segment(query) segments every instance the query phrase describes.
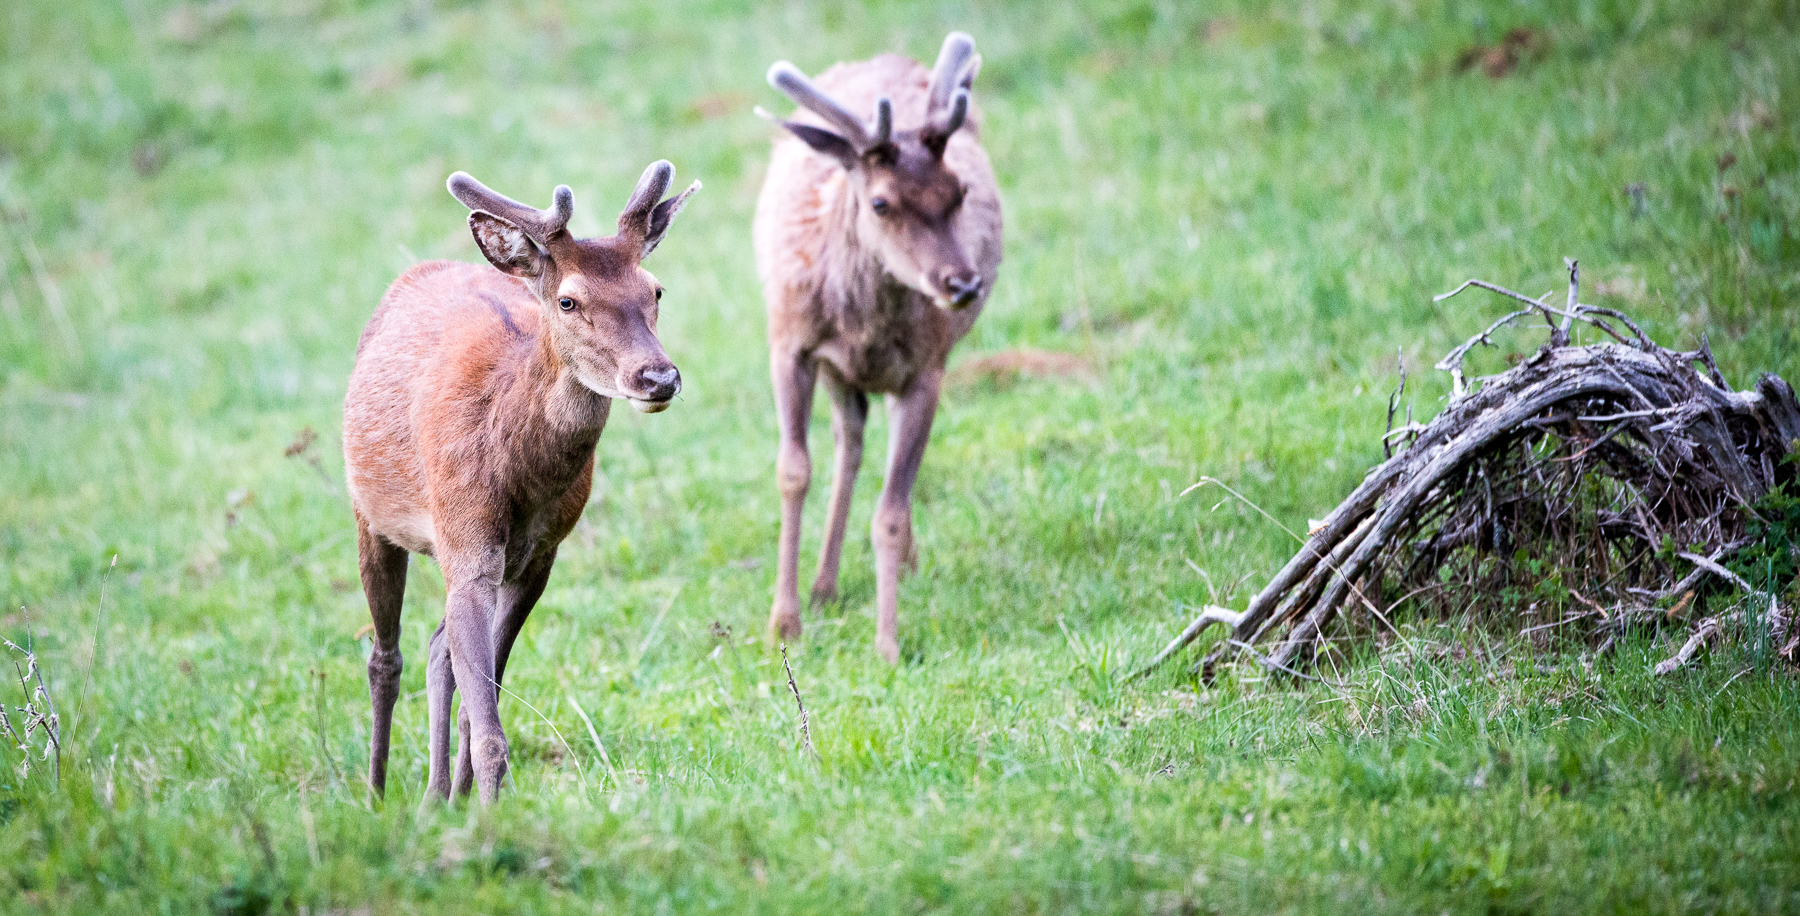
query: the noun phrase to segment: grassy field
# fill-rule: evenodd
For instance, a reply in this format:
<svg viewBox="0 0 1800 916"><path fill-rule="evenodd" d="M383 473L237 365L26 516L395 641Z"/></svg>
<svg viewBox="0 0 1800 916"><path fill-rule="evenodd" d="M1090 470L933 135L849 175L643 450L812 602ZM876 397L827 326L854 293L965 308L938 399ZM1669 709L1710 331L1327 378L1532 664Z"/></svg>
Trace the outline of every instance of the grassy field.
<svg viewBox="0 0 1800 916"><path fill-rule="evenodd" d="M72 0L5 4L0 28L0 636L36 644L63 717L62 782L0 750L0 912L146 912L1765 912L1800 911L1800 682L1735 649L1661 682L1647 670L1669 647L1643 635L1607 657L1419 622L1410 652L1359 655L1337 686L1268 684L1240 671L1207 688L1179 671L1123 682L1203 602L1240 603L1292 550L1282 530L1213 492L1177 495L1204 474L1231 483L1290 527L1329 510L1375 461L1398 348L1420 416L1434 414L1447 385L1426 367L1502 309L1471 294L1434 306L1430 297L1473 275L1534 293L1561 287L1561 257L1581 257L1592 302L1628 309L1665 343L1711 342L1734 383L1765 369L1800 379L1800 3L1749 0L1432 3L785 3L748 13L735 3ZM592 501L514 655L502 710L515 749L512 783L498 808L417 810L426 772L422 649L445 598L435 566L413 563L389 802L374 805L360 785L368 735L363 602L338 447L340 403L359 331L389 279L420 257L480 258L443 180L455 168L535 203L571 183L579 233L607 232L632 180L659 156L707 183L650 264L668 288L660 334L687 381L682 402L656 417L614 412ZM779 57L809 69L890 49L928 58L951 27L975 34L986 60L977 88L1007 211L1007 259L987 311L952 363L1026 346L1078 354L1092 372L1062 379L967 378L947 393L917 492L921 572L902 586L900 667L873 655L873 564L866 533L880 462L866 462L846 553L843 603L814 612L791 656L818 753L802 750L780 657L763 644L777 529L773 421L748 226L771 132L749 109L779 101L761 75ZM1459 68L1461 53L1523 26L1533 36L1503 76ZM1478 358L1488 372L1541 340L1522 330ZM803 563L815 557L825 486L816 479Z"/></svg>

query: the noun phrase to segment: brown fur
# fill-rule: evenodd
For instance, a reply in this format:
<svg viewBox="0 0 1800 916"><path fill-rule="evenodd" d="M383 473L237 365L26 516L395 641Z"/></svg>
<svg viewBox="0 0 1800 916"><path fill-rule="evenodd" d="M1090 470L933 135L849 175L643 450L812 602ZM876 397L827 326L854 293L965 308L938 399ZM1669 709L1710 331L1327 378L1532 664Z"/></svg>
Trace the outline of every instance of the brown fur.
<svg viewBox="0 0 1800 916"><path fill-rule="evenodd" d="M777 139L753 224L756 258L767 304L771 365L781 436L777 475L784 502L779 565L770 625L773 634L791 639L801 632L797 590L800 513L812 474L805 433L814 385L821 374L834 401L835 470L826 539L813 589L814 602L834 599L851 489L860 462L868 393L887 394L892 423L887 480L873 523L877 571L877 648L890 662L897 659L897 580L900 566L911 557L911 489L922 458L950 349L967 333L982 309L1001 259L1001 212L994 175L979 141L979 114L970 103L966 122L946 138L932 129L944 120L927 102L934 73L906 57L885 54L868 61L833 66L818 77L816 87L851 113L877 110L877 98L892 100L892 141L874 149L821 149L800 137L838 129L830 119L803 108L786 126L796 135ZM967 36L950 36L938 70L954 69L951 44ZM956 304L958 286L973 277L980 290ZM875 198L887 201L887 214L874 212ZM980 67L974 57L967 79Z"/></svg>
<svg viewBox="0 0 1800 916"><path fill-rule="evenodd" d="M362 577L376 632L369 668L374 720L369 779L376 791L384 788L392 709L400 672L399 621L408 551L433 556L443 569L448 596L445 620L431 640L427 676L431 725L430 797L448 797L449 700L456 689L463 693L455 789L465 793L478 782L483 800L492 802L507 764L507 744L497 716L497 691L514 638L544 588L559 545L579 519L590 493L595 449L615 396L624 396L643 409L660 410L679 388L679 377L654 334L660 285L637 263L660 239L680 201L664 214L657 230L645 212L622 222L620 236L577 241L563 229L568 214L535 214L469 181L469 198L504 213L472 212L470 226L491 267L437 260L413 266L392 284L362 334L345 404L346 475L358 527Z"/></svg>
<svg viewBox="0 0 1800 916"><path fill-rule="evenodd" d="M540 326L537 303L525 283L486 266L436 260L411 267L390 288L363 335L345 407L347 476L355 509L379 535L406 549L454 563L457 546L509 531L516 509L528 509L530 540L508 540L507 572L514 575L546 534L552 547L571 529L586 501L594 448L607 416L611 401L557 380L565 371Z"/></svg>

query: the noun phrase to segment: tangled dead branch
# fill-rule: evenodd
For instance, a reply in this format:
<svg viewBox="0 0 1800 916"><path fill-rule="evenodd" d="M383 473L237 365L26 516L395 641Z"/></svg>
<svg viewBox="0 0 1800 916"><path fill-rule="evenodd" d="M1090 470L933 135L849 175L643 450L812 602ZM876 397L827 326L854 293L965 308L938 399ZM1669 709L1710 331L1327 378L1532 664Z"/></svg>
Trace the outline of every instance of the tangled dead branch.
<svg viewBox="0 0 1800 916"><path fill-rule="evenodd" d="M1722 563L1750 543L1744 528L1754 502L1795 474L1782 460L1800 439L1800 406L1786 381L1765 373L1751 391L1733 391L1716 365L1704 337L1696 351L1676 351L1657 345L1624 313L1579 303L1578 265L1570 260L1567 302L1560 307L1478 280L1468 281L1439 300L1476 285L1523 304L1457 348L1435 366L1451 375L1451 402L1431 423L1391 429L1383 443L1401 446L1307 536L1301 549L1241 613L1208 608L1144 669L1145 674L1180 650L1211 623L1224 622L1233 630L1199 665L1209 679L1216 664L1253 646L1263 665L1283 671L1308 662L1341 614L1366 615L1386 626L1402 604L1448 612L1510 589L1513 599L1487 602L1519 612L1529 624L1546 610L1560 611L1560 618L1524 628L1526 633L1584 621L1605 647L1627 626L1668 620L1693 605L1693 592L1715 578L1752 590ZM1548 323L1550 342L1508 371L1467 384L1462 360L1501 327L1536 314ZM1597 329L1612 341L1573 347L1568 334L1576 321ZM1683 662L1719 629L1719 619L1706 618L1684 651ZM1787 613L1769 598L1768 624L1785 637Z"/></svg>

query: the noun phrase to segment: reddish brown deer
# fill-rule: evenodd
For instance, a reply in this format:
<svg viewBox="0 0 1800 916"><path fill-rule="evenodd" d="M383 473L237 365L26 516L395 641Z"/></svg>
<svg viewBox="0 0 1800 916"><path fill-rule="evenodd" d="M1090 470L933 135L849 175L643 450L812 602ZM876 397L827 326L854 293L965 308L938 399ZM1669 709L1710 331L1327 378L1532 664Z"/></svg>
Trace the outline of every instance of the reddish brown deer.
<svg viewBox="0 0 1800 916"><path fill-rule="evenodd" d="M344 407L346 474L358 528L360 573L374 624L374 646L368 668L373 713L369 781L376 792L384 791L391 722L402 668L400 618L409 551L437 558L448 592L446 614L428 647L427 678L430 755L427 799L448 799L452 786L448 760L451 696L462 690L455 791L466 795L473 780L483 803L493 802L508 763L508 745L497 714L497 694L514 640L545 587L559 544L575 525L589 497L596 445L615 397L645 412L663 411L680 389L680 376L654 333L663 287L639 264L657 245L698 183L664 201L674 169L661 160L647 168L610 237L576 240L566 229L573 207L570 188L558 186L551 210L538 210L496 194L462 171L449 176L448 190L471 210L469 226L490 267L438 260L408 268L389 288L362 335Z"/></svg>
<svg viewBox="0 0 1800 916"><path fill-rule="evenodd" d="M1001 257L1001 214L995 178L977 136L979 116L968 94L981 62L968 35L949 34L932 71L897 54L831 67L813 82L786 61L773 65L767 80L801 107L791 120L775 120L792 135L776 141L754 219L754 244L768 311L771 368L780 438L776 470L782 502L779 560L770 626L775 637L794 638L802 631L798 593L798 560L802 510L812 474L806 433L815 383L821 377L832 400L835 465L826 530L811 602L835 601L841 552L855 475L859 469L869 393L886 394L891 424L886 479L871 526L876 565L877 651L891 663L898 660L897 593L901 564L913 562L911 492L924 454L950 349L969 331L990 292ZM867 123L853 111L873 112Z"/></svg>

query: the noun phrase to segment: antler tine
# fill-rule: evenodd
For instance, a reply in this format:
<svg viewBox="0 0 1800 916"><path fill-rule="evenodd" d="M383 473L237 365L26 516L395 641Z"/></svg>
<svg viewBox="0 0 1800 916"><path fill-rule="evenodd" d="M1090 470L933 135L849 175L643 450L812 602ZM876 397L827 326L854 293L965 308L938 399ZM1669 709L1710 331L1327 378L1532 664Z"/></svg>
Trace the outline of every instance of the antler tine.
<svg viewBox="0 0 1800 916"><path fill-rule="evenodd" d="M553 206L549 209L538 209L514 200L492 190L465 172L458 171L449 176L446 187L454 197L472 210L485 212L515 224L536 242L543 244L565 229L572 216L573 204L572 190L566 185L559 185L553 193Z"/></svg>
<svg viewBox="0 0 1800 916"><path fill-rule="evenodd" d="M553 207L551 211L539 211L545 213L544 230L547 238L552 235L565 230L572 217L573 207L573 197L571 188L566 185L558 185L553 192Z"/></svg>
<svg viewBox="0 0 1800 916"><path fill-rule="evenodd" d="M649 165L642 174L618 221L619 232L623 235L632 234L644 235L649 232L651 211L661 200L671 183L675 170L669 160L657 160Z"/></svg>
<svg viewBox="0 0 1800 916"><path fill-rule="evenodd" d="M974 40L966 33L955 31L946 36L932 73L928 91L927 119L934 120L954 103L954 95L975 52Z"/></svg>
<svg viewBox="0 0 1800 916"><path fill-rule="evenodd" d="M940 136L947 137L957 131L965 123L969 102L969 94L967 90L959 88L953 95L949 111L942 121L934 126L936 131Z"/></svg>
<svg viewBox="0 0 1800 916"><path fill-rule="evenodd" d="M875 113L874 130L870 140L871 147L883 145L890 142L893 123L892 103L890 98L883 96L877 100Z"/></svg>
<svg viewBox="0 0 1800 916"><path fill-rule="evenodd" d="M857 117L821 90L792 64L786 61L779 61L770 67L767 77L769 84L788 97L798 105L822 117L859 151L868 149L872 146L866 125Z"/></svg>

